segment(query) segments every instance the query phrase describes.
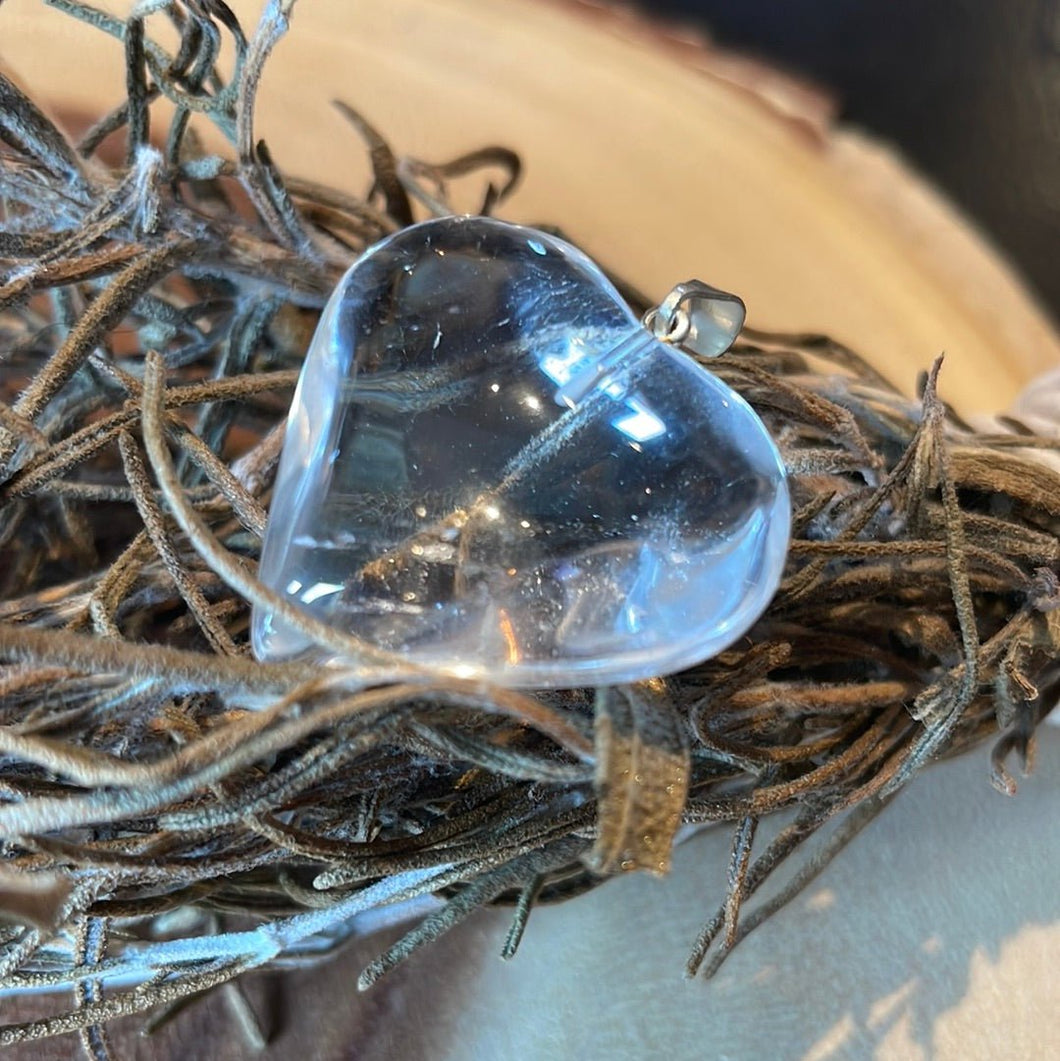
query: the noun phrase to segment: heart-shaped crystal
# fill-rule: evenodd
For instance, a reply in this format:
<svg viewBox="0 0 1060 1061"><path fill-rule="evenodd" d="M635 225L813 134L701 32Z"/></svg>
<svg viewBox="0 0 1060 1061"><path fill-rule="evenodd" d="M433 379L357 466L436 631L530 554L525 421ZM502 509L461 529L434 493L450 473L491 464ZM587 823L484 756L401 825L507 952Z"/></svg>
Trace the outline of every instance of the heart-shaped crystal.
<svg viewBox="0 0 1060 1061"><path fill-rule="evenodd" d="M508 685L570 686L635 680L684 668L718 653L746 632L773 596L783 568L790 528L789 498L782 462L766 428L746 403L717 378L643 328L599 269L575 247L538 231L482 218L453 217L405 228L368 251L345 275L322 316L294 398L263 550L260 577L303 609L373 644L459 675L480 675ZM258 658L282 659L306 653L311 645L276 616L258 608L252 625Z"/></svg>

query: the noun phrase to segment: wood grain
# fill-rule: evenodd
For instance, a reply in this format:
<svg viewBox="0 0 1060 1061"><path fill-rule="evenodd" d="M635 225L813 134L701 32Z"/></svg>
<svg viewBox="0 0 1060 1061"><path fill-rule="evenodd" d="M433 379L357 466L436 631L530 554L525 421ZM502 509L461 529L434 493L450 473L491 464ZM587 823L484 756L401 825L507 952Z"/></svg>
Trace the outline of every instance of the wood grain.
<svg viewBox="0 0 1060 1061"><path fill-rule="evenodd" d="M655 297L678 281L694 275L742 294L750 306L750 322L764 328L823 330L856 347L907 390L940 351L948 353L942 393L966 411L1004 408L1029 377L1060 363L1060 343L1048 322L1007 266L951 207L886 152L855 134L824 128L828 110L813 93L801 93L777 75L584 3L518 0L487 4L471 0L318 0L295 7L292 30L270 60L257 125L283 168L357 190L367 178L361 147L328 102L339 96L359 109L390 137L399 151L436 160L494 141L514 146L524 156L528 174L509 211L513 220L555 222L602 261ZM0 56L36 94L79 109L99 109L121 97L120 47L33 0L11 0L3 6ZM242 0L232 5L252 25L259 4Z"/></svg>

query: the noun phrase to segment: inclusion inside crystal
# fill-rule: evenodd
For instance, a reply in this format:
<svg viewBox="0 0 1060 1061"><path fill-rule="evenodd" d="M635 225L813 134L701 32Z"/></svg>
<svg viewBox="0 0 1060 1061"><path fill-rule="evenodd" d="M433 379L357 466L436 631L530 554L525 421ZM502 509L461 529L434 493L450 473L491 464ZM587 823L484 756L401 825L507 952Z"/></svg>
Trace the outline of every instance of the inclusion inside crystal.
<svg viewBox="0 0 1060 1061"><path fill-rule="evenodd" d="M575 248L544 233L487 219L458 217L427 222L391 236L364 255L343 278L322 317L294 397L263 550L260 577L299 607L373 644L459 675L480 675L513 686L568 686L629 681L682 669L720 652L746 632L770 601L782 573L790 530L790 505L783 468L773 441L748 405L721 381L644 330L597 267ZM255 610L252 641L259 659L285 659L317 651L270 611Z"/></svg>

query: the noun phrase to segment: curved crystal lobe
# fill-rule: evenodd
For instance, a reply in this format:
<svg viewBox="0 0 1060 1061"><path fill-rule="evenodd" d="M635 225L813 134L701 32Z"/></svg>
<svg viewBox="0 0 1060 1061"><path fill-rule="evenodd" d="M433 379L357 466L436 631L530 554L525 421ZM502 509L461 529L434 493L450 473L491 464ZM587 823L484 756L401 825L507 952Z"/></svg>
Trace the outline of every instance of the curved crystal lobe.
<svg viewBox="0 0 1060 1061"><path fill-rule="evenodd" d="M744 633L764 609L780 580L790 529L789 497L779 454L763 425L738 395L690 359L653 339L638 323L599 269L576 249L541 232L482 218L447 218L404 229L366 253L343 278L320 321L293 403L262 556L261 578L300 607L378 646L458 674L481 675L511 685L563 686L626 681L682 669L719 652ZM291 658L311 648L295 630L259 608L253 619L253 644L259 659ZM593 382L577 402L566 397L578 379ZM624 342L632 354L613 363L612 352Z"/></svg>

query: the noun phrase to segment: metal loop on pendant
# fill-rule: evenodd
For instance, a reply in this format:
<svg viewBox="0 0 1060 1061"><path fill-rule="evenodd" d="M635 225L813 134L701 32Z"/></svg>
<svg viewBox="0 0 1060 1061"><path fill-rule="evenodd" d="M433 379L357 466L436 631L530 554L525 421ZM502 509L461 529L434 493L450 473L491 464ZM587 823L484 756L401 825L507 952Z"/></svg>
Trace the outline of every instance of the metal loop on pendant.
<svg viewBox="0 0 1060 1061"><path fill-rule="evenodd" d="M643 325L660 341L680 346L704 357L718 357L730 348L742 329L746 318L745 303L737 296L693 279L676 285L658 307L648 311L642 319Z"/></svg>

